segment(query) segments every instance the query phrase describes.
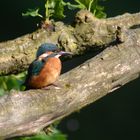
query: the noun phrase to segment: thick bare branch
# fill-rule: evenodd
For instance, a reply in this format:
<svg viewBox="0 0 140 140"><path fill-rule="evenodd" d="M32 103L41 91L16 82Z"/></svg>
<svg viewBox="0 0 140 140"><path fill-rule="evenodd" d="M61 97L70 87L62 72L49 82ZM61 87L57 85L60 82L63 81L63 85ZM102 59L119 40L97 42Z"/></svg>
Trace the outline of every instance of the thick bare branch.
<svg viewBox="0 0 140 140"><path fill-rule="evenodd" d="M35 57L35 53L39 45L45 42L50 42L60 44L63 48L64 49L72 52L75 54L80 54L84 52L86 50L92 47L94 48L96 47L100 48L105 47L109 44L113 42L120 42L125 40L125 36L122 35L123 30L133 27L140 24L140 13L134 14L126 14L122 16L119 16L115 18L101 19L94 18L92 14L87 11L81 11L77 13L76 18L76 22L75 27L67 26L60 22L55 23L55 31L52 32L41 29L31 34L26 35L18 38L14 40L0 43L0 75L6 75L12 73L17 73L26 70L28 66L34 58Z"/></svg>
<svg viewBox="0 0 140 140"><path fill-rule="evenodd" d="M0 138L2 139L11 137L16 136L26 135L38 133L40 131L46 126L54 122L54 121L64 117L69 114L80 109L85 106L93 102L109 93L115 90L130 81L138 77L140 72L140 29L130 29L122 33L127 37L124 43L122 43L108 47L103 52L74 69L66 73L61 76L58 82L61 84L62 88L58 90L59 89L43 90L32 90L21 92L11 91L11 93L0 98Z"/></svg>

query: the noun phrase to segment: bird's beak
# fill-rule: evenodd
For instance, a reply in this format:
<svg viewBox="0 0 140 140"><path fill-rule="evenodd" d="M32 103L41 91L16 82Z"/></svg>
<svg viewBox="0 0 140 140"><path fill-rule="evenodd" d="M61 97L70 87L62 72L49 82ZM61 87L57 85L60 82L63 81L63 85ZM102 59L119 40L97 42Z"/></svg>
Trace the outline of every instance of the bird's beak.
<svg viewBox="0 0 140 140"><path fill-rule="evenodd" d="M73 55L73 53L71 52L60 51L59 54L62 55Z"/></svg>

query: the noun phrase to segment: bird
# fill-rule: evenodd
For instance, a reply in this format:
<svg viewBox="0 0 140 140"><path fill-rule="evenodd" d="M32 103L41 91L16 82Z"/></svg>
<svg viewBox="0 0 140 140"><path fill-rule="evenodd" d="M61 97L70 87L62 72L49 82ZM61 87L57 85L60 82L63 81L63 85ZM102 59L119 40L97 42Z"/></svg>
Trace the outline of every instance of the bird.
<svg viewBox="0 0 140 140"><path fill-rule="evenodd" d="M40 45L36 53L36 58L37 58L44 53L49 52L59 52L60 50L56 44L50 43L44 43Z"/></svg>
<svg viewBox="0 0 140 140"><path fill-rule="evenodd" d="M67 55L71 55L73 53L69 52L61 51L57 52L47 51L45 53L41 54L37 53L38 55L38 56L30 65L28 69L28 73L25 84L26 86L26 90L29 89L40 89L45 88L50 85L53 85L54 83L58 78L61 72L62 64L61 65L61 60L58 58L61 56Z"/></svg>

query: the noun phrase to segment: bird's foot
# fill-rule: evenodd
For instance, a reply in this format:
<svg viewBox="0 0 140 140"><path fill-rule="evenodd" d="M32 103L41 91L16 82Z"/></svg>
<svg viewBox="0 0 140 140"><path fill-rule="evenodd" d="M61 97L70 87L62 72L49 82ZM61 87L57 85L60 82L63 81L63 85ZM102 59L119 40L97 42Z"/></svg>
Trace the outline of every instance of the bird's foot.
<svg viewBox="0 0 140 140"><path fill-rule="evenodd" d="M43 89L47 90L54 89L61 89L60 85L54 83L50 85L42 88Z"/></svg>
<svg viewBox="0 0 140 140"><path fill-rule="evenodd" d="M53 83L55 84L51 84L53 85L55 89L61 89L61 86L59 84Z"/></svg>

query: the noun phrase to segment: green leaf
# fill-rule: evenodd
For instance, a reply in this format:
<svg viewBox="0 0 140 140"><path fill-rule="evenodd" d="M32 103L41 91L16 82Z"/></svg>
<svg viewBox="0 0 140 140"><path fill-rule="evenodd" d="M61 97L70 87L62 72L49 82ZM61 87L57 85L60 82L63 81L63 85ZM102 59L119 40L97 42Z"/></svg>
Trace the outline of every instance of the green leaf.
<svg viewBox="0 0 140 140"><path fill-rule="evenodd" d="M2 76L0 78L0 91L1 93L0 94L4 92L2 91L10 91L11 89L22 90L25 88L21 85L24 83L26 75L26 72L22 72L24 73L21 73L17 75Z"/></svg>
<svg viewBox="0 0 140 140"><path fill-rule="evenodd" d="M51 17L58 18L60 19L65 17L64 13L64 9L65 3L63 0L47 0L45 5L46 11L46 18L50 19L49 18Z"/></svg>
<svg viewBox="0 0 140 140"><path fill-rule="evenodd" d="M39 8L35 9L28 9L26 13L22 13L22 16L26 16L39 17L43 18L44 17L40 14L39 13Z"/></svg>
<svg viewBox="0 0 140 140"><path fill-rule="evenodd" d="M105 18L106 17L106 13L104 13L104 7L103 6L99 6L98 3L100 1L104 1L102 0L76 0L74 1L80 5L76 7L82 9L86 9L93 13L96 17L101 18Z"/></svg>
<svg viewBox="0 0 140 140"><path fill-rule="evenodd" d="M74 4L69 3L71 2L66 2L65 5L67 5L68 9L72 10L79 9L86 9L86 7L82 4L76 4L78 5Z"/></svg>
<svg viewBox="0 0 140 140"><path fill-rule="evenodd" d="M87 9L88 10L89 9L89 5L90 5L92 1L95 1L93 0L75 0L75 2L77 2L80 6L81 4L82 9Z"/></svg>
<svg viewBox="0 0 140 140"><path fill-rule="evenodd" d="M104 11L104 7L102 6L96 5L96 8L94 10L93 8L91 12L94 13L95 16L99 18L106 18L107 15L106 14Z"/></svg>
<svg viewBox="0 0 140 140"><path fill-rule="evenodd" d="M67 137L67 136L63 134L59 131L56 132L58 133L54 133L51 135L47 135L44 133L40 134L30 137L15 138L17 139L15 140L68 140L66 139Z"/></svg>
<svg viewBox="0 0 140 140"><path fill-rule="evenodd" d="M55 12L54 17L59 18L64 18L65 17L64 13L64 9L63 0L55 0L56 2L55 9L54 7Z"/></svg>
<svg viewBox="0 0 140 140"><path fill-rule="evenodd" d="M101 11L97 11L95 15L96 17L101 18L106 18L107 17L106 13L105 13Z"/></svg>
<svg viewBox="0 0 140 140"><path fill-rule="evenodd" d="M5 92L3 88L0 88L0 96L3 96Z"/></svg>

